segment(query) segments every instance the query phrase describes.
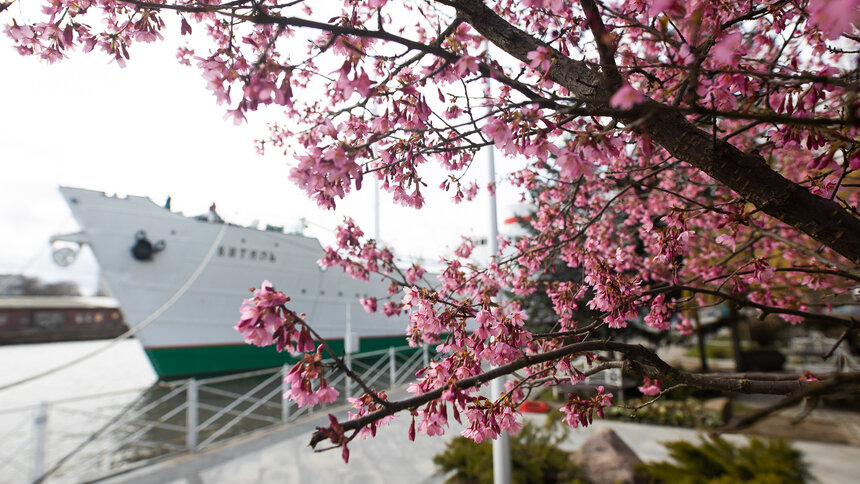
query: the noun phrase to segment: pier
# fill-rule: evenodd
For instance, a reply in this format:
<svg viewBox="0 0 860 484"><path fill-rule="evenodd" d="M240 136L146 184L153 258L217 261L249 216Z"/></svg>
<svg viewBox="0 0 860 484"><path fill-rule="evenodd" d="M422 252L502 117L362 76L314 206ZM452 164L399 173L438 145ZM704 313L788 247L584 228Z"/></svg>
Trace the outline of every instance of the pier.
<svg viewBox="0 0 860 484"><path fill-rule="evenodd" d="M316 453L307 445L314 428L328 424L328 412L345 421L348 408L345 398L358 392L342 374L332 374L329 381L341 394L339 401L319 409L299 408L284 399L283 374L290 368L282 367L220 377L163 382L149 388L57 400L34 407L0 411L1 423L0 473L3 483L54 482L60 483L101 482L116 484L291 482L310 480L315 483L372 482L401 482L405 475L414 483L442 483L446 477L437 474L431 458L444 449L446 443L463 429L452 419L444 437L428 437L419 433L413 443L407 439L410 416L402 414L380 430L377 438L350 443L350 464L344 464L339 451ZM350 355L349 365L375 388L389 388L392 400L406 396L404 387L431 358L429 352L402 347ZM609 426L644 460L663 460L669 457L661 442L676 440L698 441L700 433L695 430L612 421L598 421L588 428L572 430L560 447L573 452L594 432ZM847 445L793 441L809 463L812 474L821 484L852 482L860 459L860 441ZM606 372L584 384L609 386L623 384L618 373ZM839 414L840 424L860 436L860 416ZM545 415L527 413L524 417L541 423Z"/></svg>
<svg viewBox="0 0 860 484"><path fill-rule="evenodd" d="M111 484L149 484L180 483L184 484L283 483L311 482L315 484L368 483L442 484L447 476L437 474L431 458L443 450L447 441L458 435L462 427L452 420L444 436L429 437L418 433L413 443L406 436L411 419L404 415L397 416L388 426L380 428L376 438L350 444L351 455L349 464L342 462L339 451L315 453L307 444L314 427L327 424L327 417L319 415L280 429L276 429L247 440L238 440L219 448L213 448L202 453L174 458L107 479L103 482ZM670 458L662 442L681 440L698 442L700 434L696 430L610 421L596 421L591 427L572 430L559 447L567 451L577 450L590 436L608 426L645 461L665 460ZM860 460L860 447L799 441L792 444L803 453L813 477L821 484L843 484L856 481L857 464ZM539 425L546 417L538 413L524 416ZM734 441L746 441L744 436L732 435L727 438Z"/></svg>
<svg viewBox="0 0 860 484"><path fill-rule="evenodd" d="M281 367L203 379L191 379L159 383L149 388L84 396L43 403L36 407L13 408L0 411L0 441L5 442L0 452L0 472L3 484L54 482L89 482L152 465L167 458L197 454L236 439L282 427L343 408L347 398L358 396L358 387L342 372L331 370L327 382L341 394L337 401L327 406L298 408L291 400L281 398L285 391L284 377L290 366ZM353 354L346 357L347 365L373 388L398 388L413 380L417 370L427 365L430 357L427 347L421 350L404 346L385 350Z"/></svg>

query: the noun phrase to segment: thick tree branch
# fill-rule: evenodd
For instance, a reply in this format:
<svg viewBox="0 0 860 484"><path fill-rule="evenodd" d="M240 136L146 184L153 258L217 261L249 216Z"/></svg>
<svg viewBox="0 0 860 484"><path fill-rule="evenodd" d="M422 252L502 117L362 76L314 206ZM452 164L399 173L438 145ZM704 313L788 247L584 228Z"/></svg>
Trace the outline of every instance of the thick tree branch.
<svg viewBox="0 0 860 484"><path fill-rule="evenodd" d="M682 114L666 109L662 104L647 98L633 113L619 119L629 124L636 122L638 130L678 159L686 162L727 186L768 214L823 243L856 265L860 264L860 220L834 202L817 196L771 169L761 156L746 153L725 141L715 140L711 134L695 127ZM540 47L551 47L505 21L479 0L454 0L447 3L455 7L461 16L490 41L519 60L529 63L528 54ZM597 105L605 104L613 92L608 81L584 62L571 59L554 50L555 57L547 77L569 90L577 97L593 101Z"/></svg>
<svg viewBox="0 0 860 484"><path fill-rule="evenodd" d="M745 378L726 378L719 374L694 374L678 370L664 361L652 351L643 346L609 341L588 341L571 344L542 354L525 356L511 363L492 369L481 374L454 382L452 386L462 389L469 389L524 368L539 364L557 360L563 357L587 352L602 351L615 351L626 355L629 369L644 376L661 379L671 385L682 384L704 389L733 393L754 393L784 395L804 395L822 391L822 385L829 385L830 380L814 382L791 380L787 381L769 378L761 380ZM359 429L370 423L404 410L417 408L431 401L439 399L448 387L441 387L426 393L402 400L392 402L385 408L346 422L342 423L344 431ZM860 383L860 372L839 374L839 381L845 383ZM312 437L309 445L314 446L328 437L318 430Z"/></svg>
<svg viewBox="0 0 860 484"><path fill-rule="evenodd" d="M647 118L647 122L639 124L643 134L647 134L675 157L692 165L733 190L754 204L757 208L821 242L849 260L853 265L860 265L860 220L834 202L817 196L771 169L761 157L743 152L730 144L719 140L715 141L711 135L695 127L680 114L668 112L657 103L649 100L642 107L640 118Z"/></svg>
<svg viewBox="0 0 860 484"><path fill-rule="evenodd" d="M857 387L858 379L856 374L836 374L830 379L823 381L817 382L803 391L799 390L791 393L781 400L770 406L759 410L748 416L733 421L716 431L720 433L728 433L737 431L748 427L767 417L777 411L792 407L807 398L837 392L841 390L846 390L852 392L857 392Z"/></svg>
<svg viewBox="0 0 860 484"><path fill-rule="evenodd" d="M710 289L684 285L672 285L671 289L711 295L729 301L731 301L741 306L751 307L759 310L766 314L784 314L801 317L807 320L825 322L839 325L852 324L857 321L828 315L812 313L789 308L782 308L756 303L745 298L719 291Z"/></svg>
<svg viewBox="0 0 860 484"><path fill-rule="evenodd" d="M541 47L552 49L554 53L553 65L550 69L549 78L568 89L574 97L603 102L612 94L605 86L603 77L586 63L570 59L551 47L512 25L500 17L480 0L444 0L439 3L449 4L458 10L458 14L491 42L515 58L527 64L531 63L527 55Z"/></svg>
<svg viewBox="0 0 860 484"><path fill-rule="evenodd" d="M601 68L608 81L608 86L610 90L614 91L618 89L622 86L623 80L618 70L614 57L615 52L611 40L611 35L606 29L597 6L594 0L580 0L580 3L586 15L589 27L594 37L597 44Z"/></svg>

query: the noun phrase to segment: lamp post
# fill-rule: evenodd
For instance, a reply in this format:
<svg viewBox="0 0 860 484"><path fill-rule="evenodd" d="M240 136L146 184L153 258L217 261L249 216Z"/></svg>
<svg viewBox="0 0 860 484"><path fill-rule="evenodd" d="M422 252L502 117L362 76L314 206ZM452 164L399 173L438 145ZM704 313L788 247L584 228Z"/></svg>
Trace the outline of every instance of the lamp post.
<svg viewBox="0 0 860 484"><path fill-rule="evenodd" d="M511 464L510 437L504 429L493 442L493 468L494 484L510 484L512 475ZM489 252L489 263L493 260L498 250L498 224L496 190L494 185L489 195L489 211L490 221L488 246ZM491 399L495 401L503 394L505 377L498 377L490 382ZM488 154L489 184L495 184L495 172L494 149L492 145L487 150ZM489 80L486 91L489 92Z"/></svg>

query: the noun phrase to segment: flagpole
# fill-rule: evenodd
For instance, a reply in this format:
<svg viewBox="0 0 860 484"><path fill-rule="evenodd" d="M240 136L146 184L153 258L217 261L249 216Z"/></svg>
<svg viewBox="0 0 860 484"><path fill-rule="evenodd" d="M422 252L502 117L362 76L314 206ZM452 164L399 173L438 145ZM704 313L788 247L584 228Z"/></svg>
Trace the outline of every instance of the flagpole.
<svg viewBox="0 0 860 484"><path fill-rule="evenodd" d="M502 430L492 444L493 456L493 472L494 484L511 484L512 471L511 460L510 437L507 431ZM489 213L490 221L488 246L489 252L489 262L493 261L498 250L498 224L495 176L494 146L490 145L487 150L489 173ZM505 377L498 377L490 382L491 401L497 401L504 392ZM488 78L486 93L490 93L490 86ZM489 45L485 40L485 49L489 51ZM488 111L492 110L488 101L487 107Z"/></svg>

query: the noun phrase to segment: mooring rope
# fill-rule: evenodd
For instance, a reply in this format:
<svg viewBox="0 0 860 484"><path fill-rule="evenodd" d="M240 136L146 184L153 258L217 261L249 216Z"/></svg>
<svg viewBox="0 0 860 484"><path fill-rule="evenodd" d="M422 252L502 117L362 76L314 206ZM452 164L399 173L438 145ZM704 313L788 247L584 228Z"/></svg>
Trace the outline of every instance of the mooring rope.
<svg viewBox="0 0 860 484"><path fill-rule="evenodd" d="M179 290L160 307L140 322L102 347L82 356L50 369L11 383L0 386L0 392L50 375L80 363L106 351L120 342L129 338L152 323L174 304L191 286L197 279L212 259L229 224L222 224L220 229L207 253L196 269Z"/></svg>

